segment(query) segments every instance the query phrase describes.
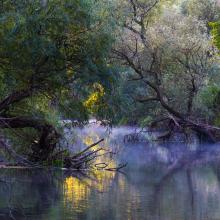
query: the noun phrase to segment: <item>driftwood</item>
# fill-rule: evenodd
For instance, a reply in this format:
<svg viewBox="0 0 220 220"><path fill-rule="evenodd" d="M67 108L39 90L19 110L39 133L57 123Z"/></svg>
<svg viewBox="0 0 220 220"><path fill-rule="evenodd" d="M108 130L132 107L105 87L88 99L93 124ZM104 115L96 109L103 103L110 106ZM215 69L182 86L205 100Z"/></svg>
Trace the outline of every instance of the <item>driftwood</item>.
<svg viewBox="0 0 220 220"><path fill-rule="evenodd" d="M94 160L98 157L102 156L106 154L111 154L110 150L103 154L99 154L97 153L105 149L101 148L99 148L95 150L91 150L93 147L104 141L104 139L102 139L98 141L85 148L85 149L78 153L72 156L65 156L66 151L65 150L57 152L47 159L47 167L51 168L55 168L53 165L53 160L62 160L63 162L63 168L67 169L68 170L86 170L90 168L89 166L89 162ZM6 167L16 167L35 168L43 168L45 167L41 164L36 162L31 161L25 157L17 153L14 149L4 142L5 141L0 140L0 145L7 151L10 156L15 162L12 164L6 164ZM114 171L118 171L125 167L128 164L121 164L117 167L108 167L108 164L105 162L102 163L94 164L93 168L100 170Z"/></svg>
<svg viewBox="0 0 220 220"><path fill-rule="evenodd" d="M95 150L91 150L93 147L104 141L104 139L102 139L92 144L85 149L71 157L66 157L64 160L64 165L66 168L75 169L79 170L88 168L90 166L89 162L93 161L98 157L100 157L107 154L111 154L111 152L107 151L106 153L102 154L98 154L98 152L105 150L102 148L101 147ZM94 165L93 168L100 170L114 171L118 171L125 167L128 164L120 164L119 166L115 167L107 167L109 166L108 163L104 162L95 164L93 163Z"/></svg>
<svg viewBox="0 0 220 220"><path fill-rule="evenodd" d="M73 156L72 159L79 157L89 150L93 147L104 141L104 139L102 139L92 144L85 149L79 153Z"/></svg>
<svg viewBox="0 0 220 220"><path fill-rule="evenodd" d="M89 162L93 160L100 155L96 154L102 150L104 149L101 147L95 150L92 150L93 147L98 145L100 143L104 141L104 139L102 139L98 141L85 148L85 149L78 153L72 156L67 156L69 157L64 158L64 167L70 168L73 169L83 169L87 168L88 161Z"/></svg>

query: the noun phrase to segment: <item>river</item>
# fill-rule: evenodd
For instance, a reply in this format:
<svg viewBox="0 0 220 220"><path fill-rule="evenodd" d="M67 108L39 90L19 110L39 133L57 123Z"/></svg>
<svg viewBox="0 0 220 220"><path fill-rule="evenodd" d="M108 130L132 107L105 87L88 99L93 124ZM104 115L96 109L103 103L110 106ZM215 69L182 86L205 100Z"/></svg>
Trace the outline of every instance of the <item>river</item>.
<svg viewBox="0 0 220 220"><path fill-rule="evenodd" d="M216 220L220 219L220 160L216 159L206 161L202 160L182 166L169 173L169 169L174 160L190 149L194 149L189 147L182 143L171 143L164 146L157 143L151 144L143 141L140 143L125 143L123 140L124 135L131 132L133 128L115 128L109 132L105 128L91 127L90 128L76 129L74 135L69 134L68 139L73 138L72 143L69 147L74 151L81 149L87 145L103 137L105 138L105 142L101 144L103 149L111 149L112 153L108 158L104 155L91 164L91 167L98 163L107 162L109 167L114 167L121 163L127 163L127 166L120 172L105 171L94 169L80 173L69 171L37 169L1 169L0 178L0 219L53 220L66 220L70 219L77 220L145 220Z"/></svg>

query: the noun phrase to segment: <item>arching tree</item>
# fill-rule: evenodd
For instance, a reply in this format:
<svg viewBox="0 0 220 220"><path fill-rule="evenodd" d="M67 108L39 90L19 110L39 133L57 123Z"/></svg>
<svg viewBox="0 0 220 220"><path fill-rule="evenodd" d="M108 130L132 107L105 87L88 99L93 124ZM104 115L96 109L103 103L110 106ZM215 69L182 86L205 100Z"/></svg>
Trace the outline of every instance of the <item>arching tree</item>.
<svg viewBox="0 0 220 220"><path fill-rule="evenodd" d="M90 89L94 83L100 83L106 91L106 94L111 91L111 84L113 77L113 73L107 65L107 57L112 41L113 24L109 18L109 12L111 4L104 4L100 1L90 0L54 0L50 1L30 0L25 1L21 0L16 1L6 0L2 0L0 7L0 88L1 92L0 97L0 128L7 128L10 130L17 128L21 129L29 127L35 129L38 134L31 152L31 159L35 161L45 161L54 149L59 135L51 124L50 116L55 110L54 106L62 112L58 113L62 116L64 113L73 114L77 114L76 119L83 117L83 120L87 118L87 112L83 105L83 101L90 94Z"/></svg>

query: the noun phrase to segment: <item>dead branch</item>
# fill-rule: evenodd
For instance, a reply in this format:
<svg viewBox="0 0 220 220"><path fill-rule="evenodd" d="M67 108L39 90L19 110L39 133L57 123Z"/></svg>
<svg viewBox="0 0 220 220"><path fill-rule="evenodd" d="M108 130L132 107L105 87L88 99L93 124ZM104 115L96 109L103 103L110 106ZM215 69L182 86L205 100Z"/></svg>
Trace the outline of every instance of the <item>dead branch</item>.
<svg viewBox="0 0 220 220"><path fill-rule="evenodd" d="M98 141L97 142L92 144L82 151L72 157L72 159L76 158L80 156L89 150L93 147L104 141L104 139L102 139Z"/></svg>

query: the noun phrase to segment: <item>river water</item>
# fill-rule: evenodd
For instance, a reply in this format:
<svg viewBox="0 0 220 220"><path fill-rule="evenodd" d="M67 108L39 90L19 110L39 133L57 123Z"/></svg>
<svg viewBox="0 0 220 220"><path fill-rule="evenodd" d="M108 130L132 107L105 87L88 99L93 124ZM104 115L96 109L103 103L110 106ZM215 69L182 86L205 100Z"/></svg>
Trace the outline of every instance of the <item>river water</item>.
<svg viewBox="0 0 220 220"><path fill-rule="evenodd" d="M89 172L78 173L69 171L34 169L2 169L0 173L0 220L8 219L53 220L66 220L70 219L77 220L150 220L220 220L220 160L216 159L208 160L206 155L195 162L191 162L170 171L170 168L177 158L187 151L191 151L195 148L190 148L184 144L170 143L165 145L151 144L143 141L140 143L124 143L123 136L131 131L131 128L115 128L110 133L103 128L97 128L92 127L84 129L76 129L74 135L70 135L68 139L77 136L69 146L74 151L84 148L87 145L105 136L105 142L99 145L104 149L111 149L112 153L107 159L106 154L102 157L98 158L91 165L92 170ZM96 163L107 162L109 167L116 167L118 164L127 162L127 166L120 172L105 171L94 169Z"/></svg>

